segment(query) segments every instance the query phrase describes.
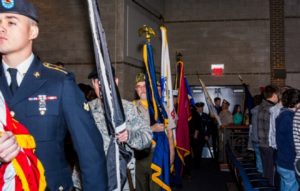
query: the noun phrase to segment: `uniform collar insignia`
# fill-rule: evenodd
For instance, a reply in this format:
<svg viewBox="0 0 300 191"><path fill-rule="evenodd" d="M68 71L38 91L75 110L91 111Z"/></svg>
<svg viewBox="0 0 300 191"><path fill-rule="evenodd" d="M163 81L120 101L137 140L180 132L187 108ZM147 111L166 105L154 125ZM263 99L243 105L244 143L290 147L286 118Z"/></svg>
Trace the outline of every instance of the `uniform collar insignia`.
<svg viewBox="0 0 300 191"><path fill-rule="evenodd" d="M33 75L37 78L41 77L40 76L40 73L39 72L35 72Z"/></svg>
<svg viewBox="0 0 300 191"><path fill-rule="evenodd" d="M83 106L84 110L89 111L90 109L88 103L84 103Z"/></svg>

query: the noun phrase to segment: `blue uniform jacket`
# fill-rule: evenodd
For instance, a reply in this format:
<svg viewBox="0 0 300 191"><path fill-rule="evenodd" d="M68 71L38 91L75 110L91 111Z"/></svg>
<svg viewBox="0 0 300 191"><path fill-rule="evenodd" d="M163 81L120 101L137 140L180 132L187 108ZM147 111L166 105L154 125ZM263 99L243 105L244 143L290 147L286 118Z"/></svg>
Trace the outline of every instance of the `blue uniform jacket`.
<svg viewBox="0 0 300 191"><path fill-rule="evenodd" d="M11 111L15 113L14 118L23 123L34 137L37 145L36 154L44 166L48 189L55 191L60 189L69 190L73 185L71 177L71 170L65 158L64 145L64 140L67 130L70 132L74 146L78 156L80 165L84 191L107 191L107 185L106 161L103 149L103 143L101 135L97 128L83 96L76 84L73 75L53 66L44 64L35 57L20 86L14 96L11 95L3 69L2 62L0 73L0 88L7 103ZM46 95L45 100L41 100L41 95Z"/></svg>

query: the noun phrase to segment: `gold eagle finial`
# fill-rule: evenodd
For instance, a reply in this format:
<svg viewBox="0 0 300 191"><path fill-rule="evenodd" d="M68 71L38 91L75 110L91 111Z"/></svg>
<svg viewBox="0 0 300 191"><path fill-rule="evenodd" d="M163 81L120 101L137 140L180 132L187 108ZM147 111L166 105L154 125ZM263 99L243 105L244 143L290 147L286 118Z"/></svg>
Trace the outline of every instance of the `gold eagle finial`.
<svg viewBox="0 0 300 191"><path fill-rule="evenodd" d="M139 36L145 36L146 40L149 42L152 40L150 39L156 35L153 29L150 27L146 25L145 25L138 30L139 34Z"/></svg>

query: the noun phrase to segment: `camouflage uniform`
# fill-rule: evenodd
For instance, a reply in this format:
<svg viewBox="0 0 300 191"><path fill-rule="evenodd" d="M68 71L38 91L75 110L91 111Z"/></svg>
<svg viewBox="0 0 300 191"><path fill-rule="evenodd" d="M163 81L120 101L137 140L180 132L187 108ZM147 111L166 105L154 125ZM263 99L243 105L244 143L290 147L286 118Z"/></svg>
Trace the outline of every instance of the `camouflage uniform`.
<svg viewBox="0 0 300 191"><path fill-rule="evenodd" d="M143 106L140 100L134 100L133 103L137 108L137 109L139 113L140 114L142 115L144 120L145 120L145 123L147 123L149 129L150 125L149 127L150 123L150 117L148 109Z"/></svg>
<svg viewBox="0 0 300 191"><path fill-rule="evenodd" d="M152 158L155 146L153 144L152 146L148 151L148 148L144 149L143 151L139 151L135 152L136 158L136 190L139 191L160 191L162 190L160 186L159 186L154 182L153 182L151 177L152 173L151 165L152 161ZM144 121L148 124L147 128L151 131L152 131L150 127L150 118L148 110L142 104L140 100L136 100L132 102L137 106L138 110L139 113L144 117Z"/></svg>
<svg viewBox="0 0 300 191"><path fill-rule="evenodd" d="M135 105L125 100L122 100L124 110L126 119L126 125L128 132L128 141L126 145L127 150L133 153L133 149L137 150L141 150L150 147L152 138L152 132L147 122L140 113ZM103 139L104 151L106 155L110 141L110 139L107 128L104 113L104 111L101 100L97 98L89 102L89 105L94 119L96 123L97 127L101 134ZM81 190L81 183L79 173L76 169L73 172L73 177L74 186L76 190ZM135 158L132 159L127 166L131 173L132 180L135 187ZM122 191L129 191L128 181Z"/></svg>
<svg viewBox="0 0 300 191"><path fill-rule="evenodd" d="M152 138L152 132L147 122L143 117L138 111L136 106L130 102L126 101L127 100L122 100L122 102L126 118L126 125L128 132L128 140L126 145L126 149L133 153L132 149L138 150L142 150L146 148L150 147ZM103 108L102 103L99 99L95 99L91 101L90 100L89 105L92 113L97 126L103 138L104 147L105 155L107 152L110 140L108 133L106 124L104 116L104 112ZM128 165L128 169L130 169L132 176L133 183L135 184L135 159L133 158ZM128 185L125 185L125 188L122 190L129 190Z"/></svg>

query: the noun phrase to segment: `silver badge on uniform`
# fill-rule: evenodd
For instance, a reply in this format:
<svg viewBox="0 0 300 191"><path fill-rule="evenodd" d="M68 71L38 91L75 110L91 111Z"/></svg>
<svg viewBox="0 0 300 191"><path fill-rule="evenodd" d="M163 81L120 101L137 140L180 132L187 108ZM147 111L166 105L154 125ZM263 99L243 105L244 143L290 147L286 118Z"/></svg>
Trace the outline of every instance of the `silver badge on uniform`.
<svg viewBox="0 0 300 191"><path fill-rule="evenodd" d="M40 95L38 96L39 102L39 110L41 115L45 115L47 109L46 106L46 95Z"/></svg>
<svg viewBox="0 0 300 191"><path fill-rule="evenodd" d="M51 100L56 100L57 98L57 96L51 96L43 95L39 95L36 97L31 97L27 99L30 101L39 101L39 109L38 107L40 114L41 115L45 115L47 110L47 106L46 101Z"/></svg>

